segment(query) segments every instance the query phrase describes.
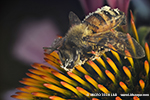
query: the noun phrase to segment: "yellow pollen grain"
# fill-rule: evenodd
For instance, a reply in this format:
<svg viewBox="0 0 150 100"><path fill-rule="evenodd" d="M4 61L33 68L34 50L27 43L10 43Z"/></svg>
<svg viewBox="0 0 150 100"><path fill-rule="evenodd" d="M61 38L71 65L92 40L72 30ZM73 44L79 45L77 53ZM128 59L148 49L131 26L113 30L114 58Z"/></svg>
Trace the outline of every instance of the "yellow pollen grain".
<svg viewBox="0 0 150 100"><path fill-rule="evenodd" d="M102 79L106 79L105 78L102 72L99 68L93 61L89 60L88 62L90 65L97 73Z"/></svg>
<svg viewBox="0 0 150 100"><path fill-rule="evenodd" d="M102 91L107 94L108 93L110 93L110 91L108 91L108 89L103 86L104 85L98 84L98 88Z"/></svg>
<svg viewBox="0 0 150 100"><path fill-rule="evenodd" d="M55 52L50 53L52 54L49 54L57 59L59 59L59 54L58 56L57 52L53 51Z"/></svg>
<svg viewBox="0 0 150 100"><path fill-rule="evenodd" d="M61 97L55 96L50 96L49 99L54 100L67 100L62 98Z"/></svg>
<svg viewBox="0 0 150 100"><path fill-rule="evenodd" d="M81 95L76 88L75 88L69 84L65 82L61 81L60 83L65 87L72 91L79 96L81 96Z"/></svg>
<svg viewBox="0 0 150 100"><path fill-rule="evenodd" d="M15 93L19 95L12 95L11 97L18 99L25 100L32 100L33 99L33 95L30 93L16 92L18 93Z"/></svg>
<svg viewBox="0 0 150 100"><path fill-rule="evenodd" d="M86 75L86 74L90 75L89 74L81 65L79 65L75 67L77 69L81 72Z"/></svg>
<svg viewBox="0 0 150 100"><path fill-rule="evenodd" d="M85 82L85 81L75 74L71 72L67 72L68 75L83 85L87 86L88 88L89 86L87 82Z"/></svg>
<svg viewBox="0 0 150 100"><path fill-rule="evenodd" d="M28 73L26 73L26 75L32 78L40 81L45 81L39 76L34 74Z"/></svg>
<svg viewBox="0 0 150 100"><path fill-rule="evenodd" d="M16 89L24 92L31 93L30 90L27 89L23 87L19 87Z"/></svg>
<svg viewBox="0 0 150 100"><path fill-rule="evenodd" d="M58 85L60 85L59 81L56 80L50 77L48 77L43 75L39 76L44 79L44 80L52 83Z"/></svg>
<svg viewBox="0 0 150 100"><path fill-rule="evenodd" d="M47 90L46 90L32 86L25 86L26 89L30 91L30 93L33 92L42 92L47 93Z"/></svg>
<svg viewBox="0 0 150 100"><path fill-rule="evenodd" d="M69 82L67 83L74 85L72 86L77 86L77 83L76 82L72 80L60 73L56 71L52 71L52 74L57 77L61 79L66 82Z"/></svg>
<svg viewBox="0 0 150 100"><path fill-rule="evenodd" d="M110 44L108 44L109 48L110 48L115 51L118 51Z"/></svg>
<svg viewBox="0 0 150 100"><path fill-rule="evenodd" d="M106 75L112 80L114 84L116 84L116 80L114 75L108 70L105 70Z"/></svg>
<svg viewBox="0 0 150 100"><path fill-rule="evenodd" d="M91 99L94 100L99 100L101 99L93 98Z"/></svg>
<svg viewBox="0 0 150 100"><path fill-rule="evenodd" d="M119 82L119 84L126 93L128 89L127 87L123 82Z"/></svg>
<svg viewBox="0 0 150 100"><path fill-rule="evenodd" d="M149 71L149 67L150 67L148 62L147 59L144 63L144 67L146 72L147 77L148 77Z"/></svg>
<svg viewBox="0 0 150 100"><path fill-rule="evenodd" d="M18 81L21 83L29 86L33 86L42 87L42 85L38 83L34 83L26 81Z"/></svg>
<svg viewBox="0 0 150 100"><path fill-rule="evenodd" d="M40 81L30 78L23 78L23 81L35 83L39 83L39 84L44 82Z"/></svg>
<svg viewBox="0 0 150 100"><path fill-rule="evenodd" d="M47 65L36 63L35 63L31 65L32 67L38 70L45 72L45 70L40 66L45 66Z"/></svg>
<svg viewBox="0 0 150 100"><path fill-rule="evenodd" d="M136 50L133 42L131 37L129 33L127 33L127 37L130 44L134 53L135 54L136 54Z"/></svg>
<svg viewBox="0 0 150 100"><path fill-rule="evenodd" d="M134 17L131 9L130 11L130 15L132 20L134 21Z"/></svg>
<svg viewBox="0 0 150 100"><path fill-rule="evenodd" d="M31 69L29 69L29 71L37 75L50 75L47 73L43 72L39 70Z"/></svg>
<svg viewBox="0 0 150 100"><path fill-rule="evenodd" d="M46 58L56 63L57 65L58 63L58 59L54 57L51 55L46 55Z"/></svg>
<svg viewBox="0 0 150 100"><path fill-rule="evenodd" d="M97 84L98 86L98 84L95 80L88 75L85 75L86 80L92 84L95 88L98 88Z"/></svg>
<svg viewBox="0 0 150 100"><path fill-rule="evenodd" d="M90 93L82 88L80 87L76 87L77 90L84 95L88 97L90 96Z"/></svg>
<svg viewBox="0 0 150 100"><path fill-rule="evenodd" d="M125 66L123 66L123 69L126 74L131 81L131 73L129 69Z"/></svg>
<svg viewBox="0 0 150 100"><path fill-rule="evenodd" d="M150 62L150 51L147 41L145 44L145 50L147 57L149 64Z"/></svg>
<svg viewBox="0 0 150 100"><path fill-rule="evenodd" d="M136 96L135 97L134 95L133 100L139 100L141 99Z"/></svg>
<svg viewBox="0 0 150 100"><path fill-rule="evenodd" d="M60 66L54 62L46 58L43 59L49 64L59 69L60 69Z"/></svg>
<svg viewBox="0 0 150 100"><path fill-rule="evenodd" d="M118 96L114 99L117 100L123 100Z"/></svg>
<svg viewBox="0 0 150 100"><path fill-rule="evenodd" d="M106 65L104 61L103 61L101 57L99 57L96 59L106 70Z"/></svg>
<svg viewBox="0 0 150 100"><path fill-rule="evenodd" d="M125 50L125 54L127 55L127 58L130 63L132 67L133 68L134 68L134 64L133 59L131 55L128 50Z"/></svg>
<svg viewBox="0 0 150 100"><path fill-rule="evenodd" d="M43 98L47 98L51 95L48 95L43 93L37 92L33 92L32 95Z"/></svg>
<svg viewBox="0 0 150 100"><path fill-rule="evenodd" d="M51 73L51 71L57 71L51 68L46 66L42 66L42 67L46 72Z"/></svg>
<svg viewBox="0 0 150 100"><path fill-rule="evenodd" d="M137 42L139 42L139 39L136 27L133 19L131 19L131 26L134 34L136 38Z"/></svg>
<svg viewBox="0 0 150 100"><path fill-rule="evenodd" d="M118 53L112 50L111 49L112 54L116 57L120 64L122 64L121 61L120 57Z"/></svg>
<svg viewBox="0 0 150 100"><path fill-rule="evenodd" d="M61 93L65 95L70 95L70 92L66 90L52 84L44 83L43 85L48 88Z"/></svg>
<svg viewBox="0 0 150 100"><path fill-rule="evenodd" d="M145 86L145 82L142 80L140 80L139 83L142 90L143 90Z"/></svg>
<svg viewBox="0 0 150 100"><path fill-rule="evenodd" d="M107 56L107 61L111 67L115 72L117 75L119 72L119 71L117 67L113 61L109 58Z"/></svg>

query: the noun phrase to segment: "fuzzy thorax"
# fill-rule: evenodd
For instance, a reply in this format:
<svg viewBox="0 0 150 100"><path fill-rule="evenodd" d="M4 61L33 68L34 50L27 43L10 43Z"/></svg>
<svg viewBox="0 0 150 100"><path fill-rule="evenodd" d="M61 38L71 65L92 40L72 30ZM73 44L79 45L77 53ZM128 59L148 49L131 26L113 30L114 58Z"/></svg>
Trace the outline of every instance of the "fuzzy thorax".
<svg viewBox="0 0 150 100"><path fill-rule="evenodd" d="M86 37L92 33L92 31L88 29L87 25L82 23L78 25L73 25L75 26L71 27L66 36L66 37L68 40L69 41L73 42L74 43L79 47L85 45L84 41L83 40L84 37Z"/></svg>

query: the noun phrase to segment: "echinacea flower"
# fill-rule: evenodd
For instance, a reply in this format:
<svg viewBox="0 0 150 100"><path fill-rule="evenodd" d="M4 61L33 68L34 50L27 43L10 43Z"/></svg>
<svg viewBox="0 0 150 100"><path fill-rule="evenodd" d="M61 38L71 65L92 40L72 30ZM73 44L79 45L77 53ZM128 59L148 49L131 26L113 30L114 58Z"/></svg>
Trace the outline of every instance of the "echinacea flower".
<svg viewBox="0 0 150 100"><path fill-rule="evenodd" d="M45 54L45 58L44 58L47 63L57 68L56 70L48 66L43 64L35 63L31 66L35 69L29 69L30 73L26 73L28 77L29 78L23 78L23 80L19 82L27 86L17 88L21 92L17 92L15 96L14 94L12 97L17 99L24 100L50 100L48 99L57 100L76 100L74 99L81 100L126 100L131 98L133 100L138 100L140 99L145 100L149 100L150 86L149 76L150 52L149 45L145 42L145 47L146 57L138 60L128 56L127 56L125 60L124 57L120 55L116 52L111 50L111 51L106 53L101 57L100 57L93 61L89 60L82 66L76 66L74 70L71 72L67 72L63 69L60 67L61 63L58 55L55 51L50 54ZM136 29L137 28L133 28L133 34L136 34ZM132 22L131 24L134 27L134 21L132 16ZM129 55L129 51L126 51L127 55ZM138 39L138 35L137 34L136 39ZM129 33L128 36L130 37Z"/></svg>

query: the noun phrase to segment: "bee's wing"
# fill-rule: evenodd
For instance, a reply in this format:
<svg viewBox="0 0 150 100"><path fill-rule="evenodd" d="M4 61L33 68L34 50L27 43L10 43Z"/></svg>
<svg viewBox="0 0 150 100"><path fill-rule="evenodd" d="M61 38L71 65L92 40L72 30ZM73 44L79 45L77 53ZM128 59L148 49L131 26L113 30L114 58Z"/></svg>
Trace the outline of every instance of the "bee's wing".
<svg viewBox="0 0 150 100"><path fill-rule="evenodd" d="M124 55L136 58L141 58L145 56L145 52L142 46L133 38L128 34L125 34L121 32L113 31L115 32L110 32L94 35L96 36L90 36L92 37L88 38L88 41L94 43L94 42L98 44L95 45L100 46L105 48L109 48L123 55Z"/></svg>
<svg viewBox="0 0 150 100"><path fill-rule="evenodd" d="M69 14L69 19L71 26L78 24L82 23L81 22L77 15L75 13L71 12Z"/></svg>
<svg viewBox="0 0 150 100"><path fill-rule="evenodd" d="M56 50L58 50L62 45L65 37L63 38L58 38L54 41L50 47L43 47L43 48L45 51L45 53L49 54Z"/></svg>

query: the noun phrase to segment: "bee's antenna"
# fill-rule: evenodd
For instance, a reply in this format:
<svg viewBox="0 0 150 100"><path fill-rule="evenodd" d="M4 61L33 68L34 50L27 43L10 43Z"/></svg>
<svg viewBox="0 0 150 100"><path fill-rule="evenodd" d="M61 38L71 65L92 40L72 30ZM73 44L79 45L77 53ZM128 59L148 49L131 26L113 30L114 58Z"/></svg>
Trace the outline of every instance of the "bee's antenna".
<svg viewBox="0 0 150 100"><path fill-rule="evenodd" d="M43 49L51 49L51 47L43 47Z"/></svg>

